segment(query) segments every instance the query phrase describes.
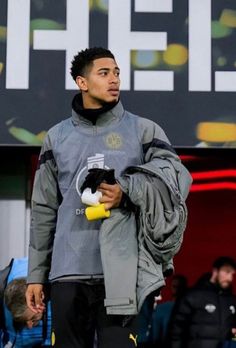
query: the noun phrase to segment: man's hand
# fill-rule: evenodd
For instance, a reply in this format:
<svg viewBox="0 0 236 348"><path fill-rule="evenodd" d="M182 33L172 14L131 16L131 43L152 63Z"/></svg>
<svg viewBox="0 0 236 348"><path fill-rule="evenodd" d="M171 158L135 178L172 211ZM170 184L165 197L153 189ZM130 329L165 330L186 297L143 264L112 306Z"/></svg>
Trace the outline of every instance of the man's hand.
<svg viewBox="0 0 236 348"><path fill-rule="evenodd" d="M112 208L117 208L120 204L123 192L118 184L110 185L105 183L101 183L97 189L102 193L102 197L99 201L100 203L104 203L105 207L105 210L108 210Z"/></svg>
<svg viewBox="0 0 236 348"><path fill-rule="evenodd" d="M45 305L43 301L44 299L43 285L41 284L29 284L27 287L26 294L26 298L27 306L35 313L42 313L45 309Z"/></svg>

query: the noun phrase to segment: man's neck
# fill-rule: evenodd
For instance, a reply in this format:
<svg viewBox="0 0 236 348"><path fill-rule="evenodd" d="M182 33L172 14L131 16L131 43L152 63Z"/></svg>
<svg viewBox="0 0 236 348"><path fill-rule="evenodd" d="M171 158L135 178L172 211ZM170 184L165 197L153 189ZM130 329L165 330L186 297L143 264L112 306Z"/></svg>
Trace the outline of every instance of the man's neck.
<svg viewBox="0 0 236 348"><path fill-rule="evenodd" d="M91 102L89 99L88 101L86 97L85 99L82 95L82 101L84 110L85 109L100 109L104 106L101 103L97 102Z"/></svg>

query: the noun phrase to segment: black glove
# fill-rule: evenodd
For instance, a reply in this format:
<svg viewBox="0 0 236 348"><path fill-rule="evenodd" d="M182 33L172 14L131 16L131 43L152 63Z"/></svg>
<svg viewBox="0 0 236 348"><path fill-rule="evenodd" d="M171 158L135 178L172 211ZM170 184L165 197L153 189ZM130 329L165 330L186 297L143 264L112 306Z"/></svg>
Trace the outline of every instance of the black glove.
<svg viewBox="0 0 236 348"><path fill-rule="evenodd" d="M87 187L91 188L92 194L96 192L98 186L103 182L112 185L116 184L115 173L114 169L109 169L93 168L88 170L89 173L87 175L84 182L80 188L81 194Z"/></svg>

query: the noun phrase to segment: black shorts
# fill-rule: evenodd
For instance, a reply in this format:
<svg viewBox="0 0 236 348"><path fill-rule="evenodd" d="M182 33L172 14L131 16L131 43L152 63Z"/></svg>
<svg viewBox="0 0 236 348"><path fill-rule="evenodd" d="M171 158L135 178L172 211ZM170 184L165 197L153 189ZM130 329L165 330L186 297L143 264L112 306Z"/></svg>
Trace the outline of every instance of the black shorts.
<svg viewBox="0 0 236 348"><path fill-rule="evenodd" d="M56 282L52 284L51 292L52 312L53 347L58 348L94 348L95 331L96 333L97 348L133 348L137 346L137 316L107 315L104 305L105 291L104 284L95 284L91 285L78 282Z"/></svg>

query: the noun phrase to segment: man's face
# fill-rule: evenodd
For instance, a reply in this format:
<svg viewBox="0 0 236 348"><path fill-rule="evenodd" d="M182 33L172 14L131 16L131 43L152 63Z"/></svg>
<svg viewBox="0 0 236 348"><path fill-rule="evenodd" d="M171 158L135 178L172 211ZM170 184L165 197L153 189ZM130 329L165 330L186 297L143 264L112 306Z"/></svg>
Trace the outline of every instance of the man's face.
<svg viewBox="0 0 236 348"><path fill-rule="evenodd" d="M214 283L217 283L221 288L225 289L229 288L232 284L235 272L235 269L229 265L224 265L226 266L223 266L219 269L213 269L213 275Z"/></svg>
<svg viewBox="0 0 236 348"><path fill-rule="evenodd" d="M89 69L84 77L80 76L77 77L76 81L78 85L82 92L83 98L83 103L85 108L100 108L106 103L118 101L120 92L119 90L120 84L120 80L119 75L120 71L114 59L110 58L100 58L93 61L93 66Z"/></svg>
<svg viewBox="0 0 236 348"><path fill-rule="evenodd" d="M38 325L40 320L42 319L43 313L35 313L28 308L27 308L24 314L24 320L27 327L28 328L30 329Z"/></svg>

